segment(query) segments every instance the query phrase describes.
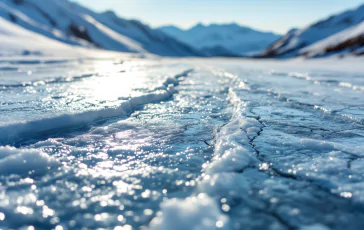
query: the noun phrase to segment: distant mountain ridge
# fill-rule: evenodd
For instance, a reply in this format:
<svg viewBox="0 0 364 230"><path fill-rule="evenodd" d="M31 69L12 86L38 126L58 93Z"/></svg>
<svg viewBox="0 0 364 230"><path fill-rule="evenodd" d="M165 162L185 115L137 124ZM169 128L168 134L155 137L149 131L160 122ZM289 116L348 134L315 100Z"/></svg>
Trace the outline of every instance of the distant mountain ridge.
<svg viewBox="0 0 364 230"><path fill-rule="evenodd" d="M199 24L187 30L184 30L174 26L167 26L161 27L158 29L169 35L197 49L214 51L213 50L225 51L224 52L230 51L231 55L248 55L262 51L272 43L279 39L282 36L269 32L264 32L252 29L252 28L241 26L235 23L229 24L213 24L207 25Z"/></svg>
<svg viewBox="0 0 364 230"><path fill-rule="evenodd" d="M86 47L97 47L108 50L124 52L145 53L151 53L164 56L205 56L202 52L187 45L169 36L158 30L153 29L139 21L122 19L112 12L96 13L75 3L65 0L1 0L0 5L0 17L12 22L26 29L58 41L71 45Z"/></svg>
<svg viewBox="0 0 364 230"><path fill-rule="evenodd" d="M203 57L208 56L238 57L247 56L270 58L289 58L302 56L309 57L323 57L331 55L364 55L364 5L324 19L302 29L292 29L286 35L282 36L269 32L258 31L235 23L227 24L212 24L208 25L198 24L190 29L184 30L174 26L166 26L154 29L136 20L129 20L121 18L111 11L96 13L80 5L67 0L0 0L0 16L2 23L0 27L0 40L3 53L5 53L6 44L11 44L11 48L18 53L36 53L35 47L40 47L45 50L47 46L40 44L33 44L40 39L61 49L63 43L68 46L145 54L154 54L162 56L188 57L195 56ZM15 35L24 36L34 43L25 42L17 47L13 41L9 41L10 37L19 41L27 41L16 37ZM15 30L12 36L6 36L11 30ZM46 41L39 37L47 37ZM19 48L23 48L23 52Z"/></svg>
<svg viewBox="0 0 364 230"><path fill-rule="evenodd" d="M263 57L282 57L287 58L299 56L314 57L327 56L333 54L339 54L343 55L348 54L360 55L364 53L364 4L356 9L350 10L344 12L327 18L317 22L303 29L291 30L279 40L266 49L262 56Z"/></svg>

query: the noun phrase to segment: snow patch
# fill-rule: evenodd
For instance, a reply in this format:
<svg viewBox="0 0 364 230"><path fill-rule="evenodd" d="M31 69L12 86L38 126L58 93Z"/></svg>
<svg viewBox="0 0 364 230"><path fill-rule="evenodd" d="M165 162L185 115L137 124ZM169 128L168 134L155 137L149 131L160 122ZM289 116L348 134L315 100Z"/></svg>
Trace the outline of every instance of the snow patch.
<svg viewBox="0 0 364 230"><path fill-rule="evenodd" d="M149 230L168 230L172 229L177 230L201 230L224 229L228 229L227 224L228 218L220 212L219 208L214 200L202 193L195 197L190 197L186 199L182 200L176 199L169 200L165 202L161 205L161 209L162 213L161 215L153 219L149 227Z"/></svg>
<svg viewBox="0 0 364 230"><path fill-rule="evenodd" d="M247 134L247 132L252 131L252 126L257 125L257 126L261 124L256 124L256 120L237 116L230 121L227 125L223 127L217 135L216 140L214 156L212 163L205 165L206 169L205 172L210 175L215 173L222 172L230 172L239 171L256 163L257 163L255 156L246 148L242 147L242 143L246 145L249 141ZM256 134L255 130L253 134Z"/></svg>
<svg viewBox="0 0 364 230"><path fill-rule="evenodd" d="M9 175L15 174L21 176L40 176L45 174L52 168L59 166L59 163L54 159L45 153L38 150L26 149L19 149L8 146L0 147L0 176Z"/></svg>

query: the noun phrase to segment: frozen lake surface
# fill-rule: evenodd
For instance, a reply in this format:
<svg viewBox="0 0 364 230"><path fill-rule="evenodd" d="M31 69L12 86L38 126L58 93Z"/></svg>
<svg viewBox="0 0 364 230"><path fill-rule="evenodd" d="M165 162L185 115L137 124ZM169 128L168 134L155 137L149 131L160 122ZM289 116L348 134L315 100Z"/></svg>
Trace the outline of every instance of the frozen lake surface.
<svg viewBox="0 0 364 230"><path fill-rule="evenodd" d="M167 59L142 59L127 57L115 59L0 59L0 197L0 229L151 229L155 230L172 229L300 229L305 230L348 229L361 229L364 224L364 82L363 70L337 67L334 61L321 67L315 64L213 59L209 60Z"/></svg>

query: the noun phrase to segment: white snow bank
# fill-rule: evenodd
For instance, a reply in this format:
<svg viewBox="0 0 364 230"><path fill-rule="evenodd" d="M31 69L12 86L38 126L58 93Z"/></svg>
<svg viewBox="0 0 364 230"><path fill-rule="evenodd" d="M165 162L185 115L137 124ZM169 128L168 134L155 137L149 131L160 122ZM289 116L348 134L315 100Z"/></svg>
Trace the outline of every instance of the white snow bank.
<svg viewBox="0 0 364 230"><path fill-rule="evenodd" d="M220 212L220 210L215 201L205 195L206 194L201 193L196 197L190 197L184 200L173 199L163 203L161 207L162 215L159 216L153 219L149 227L149 230L187 230L185 229L194 230L202 230L223 229L227 229L227 222L228 218Z"/></svg>
<svg viewBox="0 0 364 230"><path fill-rule="evenodd" d="M228 198L232 199L240 197L242 192L250 191L249 184L246 179L242 174L236 173L225 172L223 173L215 174L207 179L209 180L204 180L199 184L198 189L200 191L205 191L210 196Z"/></svg>
<svg viewBox="0 0 364 230"><path fill-rule="evenodd" d="M249 144L249 140L258 133L262 126L256 119L250 118L242 115L248 111L246 111L247 103L242 102L236 95L233 90L229 90L230 99L234 105L233 116L229 123L224 126L217 135L213 160L211 164L204 165L205 171L208 175L224 172L236 172L253 165L256 165L258 162Z"/></svg>
<svg viewBox="0 0 364 230"><path fill-rule="evenodd" d="M38 150L26 149L19 149L8 146L0 147L0 176L7 175L15 174L21 176L36 176L43 175L52 168L59 166L59 163L54 159L45 153Z"/></svg>
<svg viewBox="0 0 364 230"><path fill-rule="evenodd" d="M223 127L217 135L216 140L214 155L214 157L211 163L205 166L205 172L210 175L215 173L224 172L232 172L241 170L249 166L257 163L255 156L249 151L245 148L239 142L249 143L248 135L244 132L250 131L250 128L255 127L259 127L260 123L256 124L256 120L248 118L244 118L244 119L240 116L232 119L227 125Z"/></svg>

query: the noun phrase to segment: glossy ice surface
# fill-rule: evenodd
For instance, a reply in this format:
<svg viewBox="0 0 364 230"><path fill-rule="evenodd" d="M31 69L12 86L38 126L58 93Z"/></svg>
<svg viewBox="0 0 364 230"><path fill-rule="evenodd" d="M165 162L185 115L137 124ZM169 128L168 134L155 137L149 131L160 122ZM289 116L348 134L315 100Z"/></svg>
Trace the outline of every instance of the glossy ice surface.
<svg viewBox="0 0 364 230"><path fill-rule="evenodd" d="M364 224L364 77L357 71L312 67L303 63L284 64L276 62L233 60L143 59L125 58L120 59L2 60L0 64L0 146L0 195L0 229L182 229L361 229Z"/></svg>

